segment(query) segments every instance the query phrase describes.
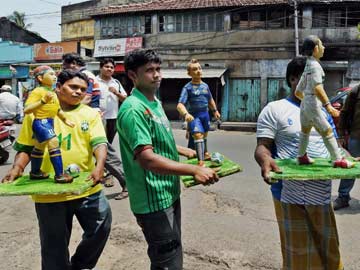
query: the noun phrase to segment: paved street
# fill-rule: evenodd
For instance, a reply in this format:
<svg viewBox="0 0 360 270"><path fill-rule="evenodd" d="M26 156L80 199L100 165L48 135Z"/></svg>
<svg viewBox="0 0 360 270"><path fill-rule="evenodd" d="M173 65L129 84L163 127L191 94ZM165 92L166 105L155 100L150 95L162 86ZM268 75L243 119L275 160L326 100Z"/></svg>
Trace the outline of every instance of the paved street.
<svg viewBox="0 0 360 270"><path fill-rule="evenodd" d="M233 269L237 270L264 269L280 269L280 244L270 191L268 187L260 178L260 171L253 157L256 140L254 133L216 131L209 134L210 151L219 151L243 166L244 172L224 178L217 184L209 187L200 186L182 190L182 209L184 256L184 269L191 270L218 270ZM31 269L40 269L40 262L38 232L33 204L28 197L2 197L0 201L0 269L8 270ZM146 246L141 232L129 210L128 200L118 201L112 199L120 190L118 185L106 190L113 212L113 227L110 239L96 269L105 270L131 269L138 270L148 269L148 261L146 253ZM360 222L359 186L355 186L350 209L336 212L339 231L342 256L346 270L360 270L360 235L357 230ZM81 230L76 222L71 241L71 251L81 237ZM175 130L175 136L178 144L185 145L185 132L181 130ZM11 165L0 166L0 176L4 174ZM338 189L338 181L334 181L334 190Z"/></svg>

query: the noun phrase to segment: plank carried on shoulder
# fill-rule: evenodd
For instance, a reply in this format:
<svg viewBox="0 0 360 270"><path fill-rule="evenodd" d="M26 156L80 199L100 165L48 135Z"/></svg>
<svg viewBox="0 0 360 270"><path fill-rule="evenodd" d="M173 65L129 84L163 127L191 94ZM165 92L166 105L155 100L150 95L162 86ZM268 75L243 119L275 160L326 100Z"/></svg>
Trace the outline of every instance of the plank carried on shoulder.
<svg viewBox="0 0 360 270"><path fill-rule="evenodd" d="M282 173L271 172L270 175L272 182L276 182L278 180L298 180L302 181L311 180L326 180L343 179L347 179L360 178L360 163L355 161L355 167L346 169L342 168L334 168L330 159L319 158L315 158L315 163L308 165L298 165L296 159L276 159L276 164L281 168Z"/></svg>

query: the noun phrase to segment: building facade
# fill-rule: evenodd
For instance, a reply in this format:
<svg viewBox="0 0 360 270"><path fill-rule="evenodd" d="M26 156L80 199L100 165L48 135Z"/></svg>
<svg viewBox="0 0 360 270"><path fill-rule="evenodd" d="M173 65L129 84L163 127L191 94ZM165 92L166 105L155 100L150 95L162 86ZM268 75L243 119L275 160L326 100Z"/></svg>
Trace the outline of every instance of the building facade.
<svg viewBox="0 0 360 270"><path fill-rule="evenodd" d="M223 1L187 0L181 1L168 0L164 1L147 1L117 5L105 3L110 1L88 1L97 3L94 9L88 15L94 22L94 40L106 40L136 37L143 37L143 47L155 49L161 53L163 60L163 72L164 78L160 91L160 96L171 119L178 119L175 107L183 85L190 79L186 75L186 64L192 58L199 58L204 68L204 81L210 85L214 97L221 108L222 117L224 121L254 122L262 108L269 102L285 96L289 90L285 82L285 72L287 63L295 56L295 10L294 1L276 0L245 1L241 0ZM360 45L357 26L359 22L360 7L357 1L342 1L338 0L322 1L303 0L297 1L298 25L298 38L300 45L305 37L311 34L318 35L324 42L326 49L322 62L326 75L325 87L330 97L336 89L350 84L360 79L359 73Z"/></svg>
<svg viewBox="0 0 360 270"><path fill-rule="evenodd" d="M23 29L12 22L5 17L1 17L0 20L0 85L7 84L12 85L13 93L19 95L19 91L18 84L25 81L29 78L29 65L33 60L33 44L41 42L48 42L47 40L36 34L30 31Z"/></svg>

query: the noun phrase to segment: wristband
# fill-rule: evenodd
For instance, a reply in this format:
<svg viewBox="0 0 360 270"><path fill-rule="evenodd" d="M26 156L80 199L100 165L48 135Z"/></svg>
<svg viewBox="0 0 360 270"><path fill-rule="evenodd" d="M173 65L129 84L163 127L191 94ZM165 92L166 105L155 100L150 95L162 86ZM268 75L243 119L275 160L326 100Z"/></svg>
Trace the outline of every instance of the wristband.
<svg viewBox="0 0 360 270"><path fill-rule="evenodd" d="M330 103L329 101L327 102L324 104L323 103L323 107L325 107L331 104Z"/></svg>
<svg viewBox="0 0 360 270"><path fill-rule="evenodd" d="M213 109L212 112L214 113L218 111L217 109Z"/></svg>

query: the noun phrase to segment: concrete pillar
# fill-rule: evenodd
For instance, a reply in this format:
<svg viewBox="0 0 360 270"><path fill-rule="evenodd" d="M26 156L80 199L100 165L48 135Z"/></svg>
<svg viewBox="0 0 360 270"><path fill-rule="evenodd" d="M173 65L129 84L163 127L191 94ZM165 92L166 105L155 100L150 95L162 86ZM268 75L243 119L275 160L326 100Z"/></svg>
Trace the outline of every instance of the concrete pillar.
<svg viewBox="0 0 360 270"><path fill-rule="evenodd" d="M261 83L260 104L262 110L267 103L267 91L268 85L267 87L268 82L268 78L263 75L261 75Z"/></svg>
<svg viewBox="0 0 360 270"><path fill-rule="evenodd" d="M98 40L101 39L101 29L100 20L95 20L94 25L94 40Z"/></svg>
<svg viewBox="0 0 360 270"><path fill-rule="evenodd" d="M231 30L231 15L229 14L225 14L224 17L224 31L226 32Z"/></svg>
<svg viewBox="0 0 360 270"><path fill-rule="evenodd" d="M157 34L158 32L159 27L158 26L158 18L157 14L153 14L151 17L151 33L153 34Z"/></svg>
<svg viewBox="0 0 360 270"><path fill-rule="evenodd" d="M312 27L312 15L313 11L312 7L308 6L304 6L306 7L303 7L303 13L302 24L303 28L307 29L311 29Z"/></svg>

